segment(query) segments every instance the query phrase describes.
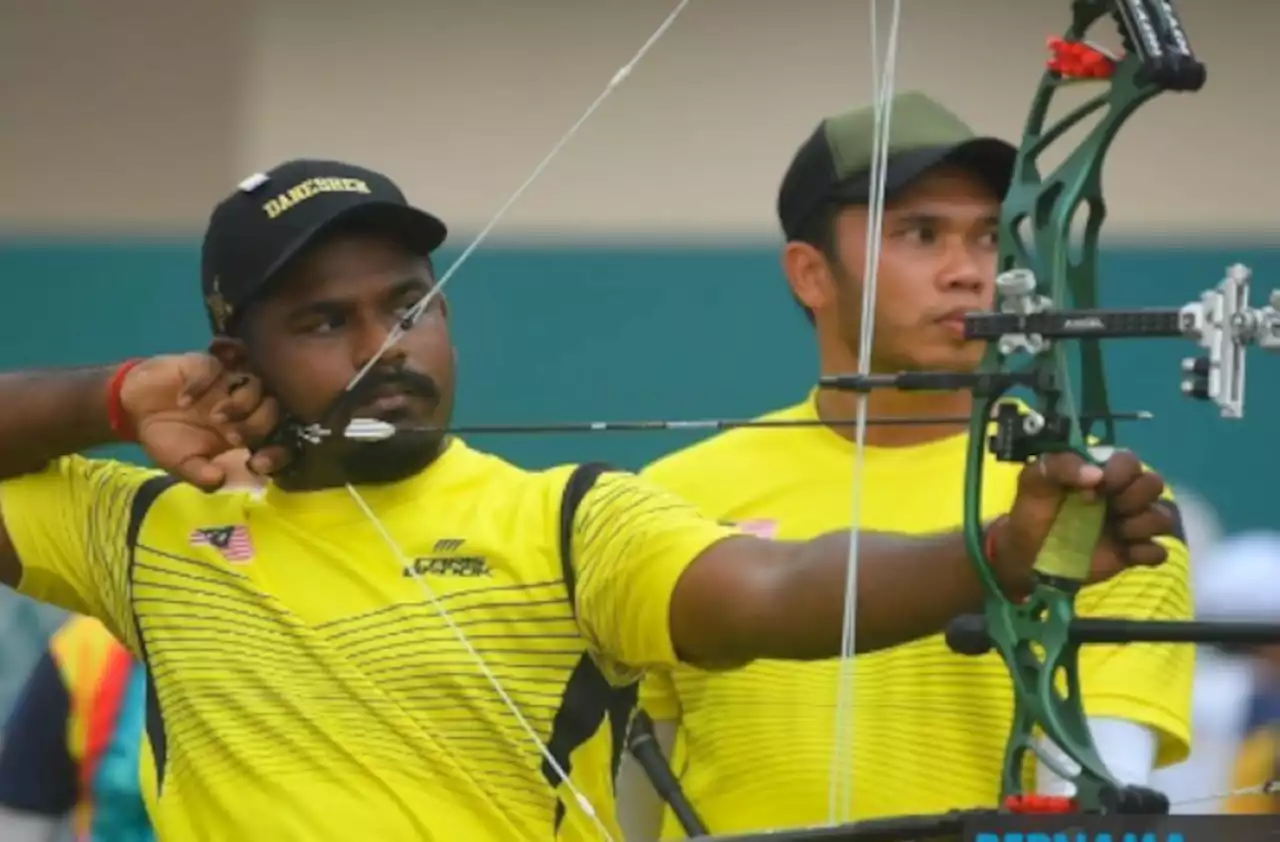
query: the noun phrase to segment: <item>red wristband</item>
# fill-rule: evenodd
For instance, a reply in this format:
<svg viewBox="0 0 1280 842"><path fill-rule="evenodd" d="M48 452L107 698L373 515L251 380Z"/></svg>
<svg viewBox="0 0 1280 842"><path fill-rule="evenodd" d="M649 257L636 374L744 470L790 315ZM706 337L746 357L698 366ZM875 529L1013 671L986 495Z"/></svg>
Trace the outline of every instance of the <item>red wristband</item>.
<svg viewBox="0 0 1280 842"><path fill-rule="evenodd" d="M983 552L989 562L994 560L995 550L996 527L1007 519L1007 515L1001 515L989 524L985 531L983 538Z"/></svg>
<svg viewBox="0 0 1280 842"><path fill-rule="evenodd" d="M119 440L131 442L136 441L136 432L123 406L121 398L122 387L126 377L131 370L141 363L142 359L129 359L120 364L109 380L107 386L107 416L109 425Z"/></svg>

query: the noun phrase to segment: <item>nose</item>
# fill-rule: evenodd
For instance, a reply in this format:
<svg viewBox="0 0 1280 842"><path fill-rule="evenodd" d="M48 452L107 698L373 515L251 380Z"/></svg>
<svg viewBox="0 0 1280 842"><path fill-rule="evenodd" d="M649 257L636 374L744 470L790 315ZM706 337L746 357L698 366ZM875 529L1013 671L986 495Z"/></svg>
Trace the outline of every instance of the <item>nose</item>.
<svg viewBox="0 0 1280 842"><path fill-rule="evenodd" d="M948 251L948 258L937 278L938 286L945 292L980 295L994 287L995 256L990 251L981 249L966 242L961 241L952 243Z"/></svg>
<svg viewBox="0 0 1280 842"><path fill-rule="evenodd" d="M405 332L402 328L401 320L397 318L376 317L368 314L362 320L359 338L355 344L356 356L355 364L357 369L361 369L376 358L380 364L385 364L390 367L400 367L406 359L406 351L404 347Z"/></svg>

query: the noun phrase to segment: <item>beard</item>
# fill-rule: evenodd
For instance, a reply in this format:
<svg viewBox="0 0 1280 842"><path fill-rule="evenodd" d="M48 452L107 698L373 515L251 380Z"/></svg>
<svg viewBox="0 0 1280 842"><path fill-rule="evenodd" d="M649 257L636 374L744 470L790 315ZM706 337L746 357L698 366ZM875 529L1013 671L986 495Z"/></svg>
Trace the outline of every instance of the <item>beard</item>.
<svg viewBox="0 0 1280 842"><path fill-rule="evenodd" d="M370 372L352 392L341 395L321 417L320 423L335 433L318 444L303 444L296 450L294 459L271 478L292 491L339 487L344 484L365 485L389 484L407 479L428 467L447 448L448 436L443 431L451 421L453 395L444 393L433 378L417 372L397 369ZM341 432L364 404L368 403L378 389L388 385L396 387L413 397L432 401L436 407L430 418L415 417L411 412L384 413L379 419L396 426L395 434L382 442L360 442L343 438ZM287 424L302 424L304 416L293 412L263 378L268 391L280 402Z"/></svg>
<svg viewBox="0 0 1280 842"><path fill-rule="evenodd" d="M346 406L359 406L371 399L379 389L389 386L397 388L409 395L433 403L437 411L428 419L417 417L410 411L398 411L378 417L396 427L395 435L385 440L376 442L341 441L337 461L344 481L354 484L387 484L407 479L429 466L443 451L447 443L447 436L443 431L451 420L451 405L434 379L422 373L402 369L383 372L372 372L343 400ZM344 425L351 420L352 413L340 412L344 417Z"/></svg>
<svg viewBox="0 0 1280 842"><path fill-rule="evenodd" d="M439 457L447 445L447 435L442 432L412 430L398 432L391 438L381 442L347 443L337 460L345 482L357 485L374 485L395 483L410 478L425 469Z"/></svg>

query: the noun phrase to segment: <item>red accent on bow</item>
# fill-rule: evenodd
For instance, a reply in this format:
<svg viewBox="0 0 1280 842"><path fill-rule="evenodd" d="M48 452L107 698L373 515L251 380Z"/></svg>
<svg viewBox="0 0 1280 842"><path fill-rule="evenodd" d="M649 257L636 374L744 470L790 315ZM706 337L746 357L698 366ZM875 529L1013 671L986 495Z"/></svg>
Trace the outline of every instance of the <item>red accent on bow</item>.
<svg viewBox="0 0 1280 842"><path fill-rule="evenodd" d="M1047 38L1047 45L1053 56L1045 62L1047 69L1065 78L1088 79L1103 79L1110 78L1114 72L1116 60L1101 50L1085 42L1069 41L1057 36Z"/></svg>
<svg viewBox="0 0 1280 842"><path fill-rule="evenodd" d="M1018 814L1062 814L1075 812L1077 807L1075 800L1068 797L1027 794L1010 796L1004 800L1004 807L1009 813Z"/></svg>

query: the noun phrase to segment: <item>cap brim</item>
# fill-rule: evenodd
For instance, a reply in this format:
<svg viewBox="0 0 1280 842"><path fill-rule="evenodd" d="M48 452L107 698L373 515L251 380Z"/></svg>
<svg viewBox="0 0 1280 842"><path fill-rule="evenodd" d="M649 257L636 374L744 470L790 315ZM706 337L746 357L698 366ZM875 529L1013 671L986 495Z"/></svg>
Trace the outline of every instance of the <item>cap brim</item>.
<svg viewBox="0 0 1280 842"><path fill-rule="evenodd" d="M297 237L266 272L262 282L263 288L290 263L305 251L336 231L352 227L383 234L400 242L414 253L425 257L441 246L447 238L447 229L444 223L433 215L406 204L372 201L356 205L338 213Z"/></svg>
<svg viewBox="0 0 1280 842"><path fill-rule="evenodd" d="M1009 188L1017 155L1017 149L1005 141L996 138L982 137L951 145L916 149L889 156L885 180L885 201L913 183L928 171L944 163L959 166L979 176L1002 200ZM833 192L833 198L852 202L865 203L872 201L871 173L867 172L839 184Z"/></svg>

